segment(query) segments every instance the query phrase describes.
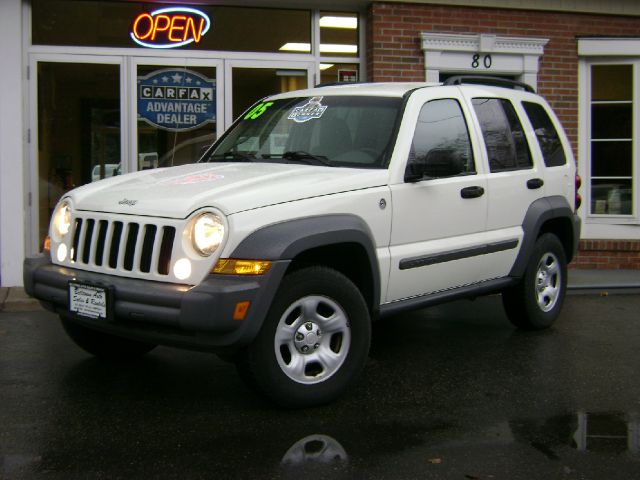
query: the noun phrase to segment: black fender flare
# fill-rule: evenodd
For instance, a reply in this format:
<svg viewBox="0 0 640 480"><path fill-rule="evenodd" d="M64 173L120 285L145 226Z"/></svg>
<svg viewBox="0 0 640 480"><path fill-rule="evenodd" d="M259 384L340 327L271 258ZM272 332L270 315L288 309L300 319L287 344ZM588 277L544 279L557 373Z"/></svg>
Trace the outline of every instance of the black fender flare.
<svg viewBox="0 0 640 480"><path fill-rule="evenodd" d="M523 276L530 257L537 239L544 223L550 220L564 218L570 220L572 229L572 238L571 251L569 251L567 256L569 261L574 256L578 245L580 234L580 219L574 212L565 197L561 196L551 196L538 199L530 205L525 215L522 225L524 233L521 248L509 274L509 276L518 278Z"/></svg>
<svg viewBox="0 0 640 480"><path fill-rule="evenodd" d="M268 225L255 231L242 240L230 256L239 259L260 259L276 261L290 261L303 252L316 248L347 243L357 244L365 250L372 275L372 309L377 310L379 305L381 286L379 267L373 235L366 222L358 216L349 214L329 214L288 220ZM281 277L276 280L280 282Z"/></svg>

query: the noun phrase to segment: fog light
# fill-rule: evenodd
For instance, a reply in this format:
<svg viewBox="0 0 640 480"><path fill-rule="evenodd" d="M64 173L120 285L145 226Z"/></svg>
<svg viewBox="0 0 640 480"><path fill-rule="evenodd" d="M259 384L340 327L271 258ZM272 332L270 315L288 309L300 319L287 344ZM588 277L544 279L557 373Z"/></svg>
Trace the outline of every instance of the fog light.
<svg viewBox="0 0 640 480"><path fill-rule="evenodd" d="M174 265L173 272L175 277L180 280L184 280L191 276L191 264L190 260L186 258L179 259Z"/></svg>
<svg viewBox="0 0 640 480"><path fill-rule="evenodd" d="M63 262L66 260L68 252L68 248L67 248L66 244L60 244L57 249L57 259L59 262Z"/></svg>

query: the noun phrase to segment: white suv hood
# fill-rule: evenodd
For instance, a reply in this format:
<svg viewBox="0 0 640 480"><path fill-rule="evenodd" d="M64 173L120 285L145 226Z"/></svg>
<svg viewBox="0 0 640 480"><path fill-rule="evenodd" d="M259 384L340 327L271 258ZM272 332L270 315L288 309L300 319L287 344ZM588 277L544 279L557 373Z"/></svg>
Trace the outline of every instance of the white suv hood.
<svg viewBox="0 0 640 480"><path fill-rule="evenodd" d="M378 170L322 167L302 165L258 163L218 163L214 164L192 164L176 167L143 171L107 179L75 189L70 194L75 209L80 210L167 217L172 218L184 218L197 209L208 206L217 208L227 215L250 209L307 198L385 185L388 181L388 171L383 169Z"/></svg>

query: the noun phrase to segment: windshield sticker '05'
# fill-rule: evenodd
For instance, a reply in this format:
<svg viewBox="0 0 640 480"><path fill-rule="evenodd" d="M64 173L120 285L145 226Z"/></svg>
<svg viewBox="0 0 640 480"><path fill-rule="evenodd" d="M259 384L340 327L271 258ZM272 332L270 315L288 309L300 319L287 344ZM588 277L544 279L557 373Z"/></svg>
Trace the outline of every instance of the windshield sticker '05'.
<svg viewBox="0 0 640 480"><path fill-rule="evenodd" d="M260 117L269 107L273 105L273 102L264 102L258 104L252 109L244 116L244 120L254 120Z"/></svg>
<svg viewBox="0 0 640 480"><path fill-rule="evenodd" d="M307 103L292 110L288 118L298 123L306 122L312 119L316 119L321 117L327 108L327 106L321 104L322 96L317 97L312 97Z"/></svg>

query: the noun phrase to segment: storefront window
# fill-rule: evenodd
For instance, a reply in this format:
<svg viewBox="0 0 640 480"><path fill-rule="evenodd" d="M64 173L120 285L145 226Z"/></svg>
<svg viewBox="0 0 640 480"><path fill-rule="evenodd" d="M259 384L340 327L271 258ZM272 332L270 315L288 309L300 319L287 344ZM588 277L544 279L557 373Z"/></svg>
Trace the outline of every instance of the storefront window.
<svg viewBox="0 0 640 480"><path fill-rule="evenodd" d="M324 84L340 82L342 83L347 82L356 82L360 81L359 68L359 64L326 63L320 63L320 70L321 84Z"/></svg>
<svg viewBox="0 0 640 480"><path fill-rule="evenodd" d="M295 69L247 68L242 68L234 67L232 71L233 98L232 117L234 119L261 98L269 95L307 88L307 71Z"/></svg>
<svg viewBox="0 0 640 480"><path fill-rule="evenodd" d="M359 52L358 49L358 14L350 13L320 12L320 54L324 56L357 56Z"/></svg>
<svg viewBox="0 0 640 480"><path fill-rule="evenodd" d="M70 189L99 179L117 175L121 172L120 111L120 65L40 62L38 66L38 161L39 183L39 239L41 244L47 232L50 215L60 197Z"/></svg>
<svg viewBox="0 0 640 480"><path fill-rule="evenodd" d="M590 143L591 193L590 212L595 215L633 215L633 209L633 81L632 65L591 65L591 134Z"/></svg>
<svg viewBox="0 0 640 480"><path fill-rule="evenodd" d="M216 68L212 67L192 67L186 68L139 65L137 70L138 170L175 166L195 162L216 139Z"/></svg>
<svg viewBox="0 0 640 480"><path fill-rule="evenodd" d="M33 237L41 243L47 231L51 211L65 192L80 185L132 171L179 165L196 161L235 117L264 96L308 87L317 65L320 69L320 81L324 83L361 81L358 14L322 12L316 10L207 5L200 1L191 3L174 2L87 0L32 0L28 2L31 19L29 65L37 65L37 76L32 74L29 85L37 89L37 116L37 125L30 125L30 132L37 132L38 150L33 149L39 180L32 213L35 219ZM153 44L154 31L162 41L190 33L195 39L178 47ZM121 118L132 131L121 132ZM156 24L150 21L160 15L168 17ZM176 16L173 24L173 11L192 12ZM320 31L319 38L311 36L314 29ZM199 30L199 17L207 27Z"/></svg>
<svg viewBox="0 0 640 480"><path fill-rule="evenodd" d="M48 45L122 47L139 48L130 36L134 22L138 15L168 7L168 5L145 2L124 2L56 0L32 0L32 40L34 45ZM198 5L188 6L178 2L179 7L193 8L206 14L211 19L211 27L198 41L180 47L180 49L201 50L268 52L282 52L281 47L286 44L311 44L311 12L306 10L295 10ZM184 34L183 25L176 24L172 36ZM164 29L162 23L158 29Z"/></svg>

